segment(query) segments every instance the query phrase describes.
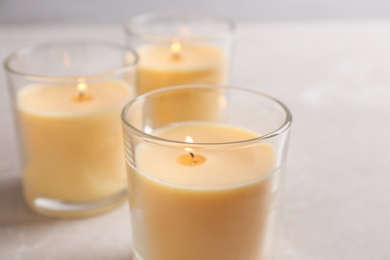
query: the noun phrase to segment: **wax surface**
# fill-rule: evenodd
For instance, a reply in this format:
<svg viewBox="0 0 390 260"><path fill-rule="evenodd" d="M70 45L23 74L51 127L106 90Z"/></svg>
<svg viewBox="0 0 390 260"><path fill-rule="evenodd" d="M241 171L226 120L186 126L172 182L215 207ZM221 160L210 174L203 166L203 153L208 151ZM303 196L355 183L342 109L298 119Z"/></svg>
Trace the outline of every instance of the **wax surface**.
<svg viewBox="0 0 390 260"><path fill-rule="evenodd" d="M138 94L165 87L188 84L221 84L225 83L226 65L227 61L226 56L220 49L212 46L202 45L183 45L180 58L174 58L169 46L145 46L138 49L138 52L141 58L138 68L137 83L137 90Z"/></svg>
<svg viewBox="0 0 390 260"><path fill-rule="evenodd" d="M123 164L123 149L121 133L120 111L125 102L131 98L131 91L129 86L120 81L106 81L92 84L88 84L88 89L86 93L91 99L79 102L75 99L77 95L77 86L57 86L39 85L27 86L18 93L18 108L21 124L21 128L25 145L25 163L23 179L27 201L40 197L72 202L80 202L100 199L117 193L125 188L125 168Z"/></svg>
<svg viewBox="0 0 390 260"><path fill-rule="evenodd" d="M272 220L277 199L278 184L278 172L271 174L275 169L275 152L273 146L267 143L232 149L213 150L193 149L194 154L200 154L207 159L204 163L194 166L181 165L175 158L187 152L183 149L175 149L144 143L136 147L135 154L136 171L129 165L130 204L134 233L134 248L142 259L165 260L196 260L200 259L209 260L221 259L228 260L268 259L272 253L266 244L274 239L271 236L273 225ZM226 126L206 124L185 124L165 128L152 133L160 137L184 141L189 134L195 142L229 142L255 138L256 134L245 130Z"/></svg>

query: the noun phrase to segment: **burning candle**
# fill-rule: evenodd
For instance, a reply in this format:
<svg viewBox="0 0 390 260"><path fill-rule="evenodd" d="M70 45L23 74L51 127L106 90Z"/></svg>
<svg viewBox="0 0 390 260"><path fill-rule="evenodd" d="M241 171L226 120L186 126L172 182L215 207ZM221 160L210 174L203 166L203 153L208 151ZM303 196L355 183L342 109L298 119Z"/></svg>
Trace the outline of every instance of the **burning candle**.
<svg viewBox="0 0 390 260"><path fill-rule="evenodd" d="M169 46L144 46L137 49L141 58L138 69L137 82L137 93L142 94L149 91L169 86L197 83L214 84L223 84L226 80L226 67L227 59L226 55L220 48L209 45L182 45L178 42L174 42Z"/></svg>
<svg viewBox="0 0 390 260"><path fill-rule="evenodd" d="M154 124L155 117L150 113L148 104L162 98L170 98L173 102L181 98L181 92L185 90L192 93L195 100L209 91L216 91L222 89L214 86L181 86L148 93L134 100L126 106L122 113L122 118L124 123L130 207L133 232L134 254L136 259L170 260L175 259L233 260L272 259L275 255L276 235L281 185L288 129L291 119L287 109L276 101L253 91L224 87L214 102L225 107L219 111L225 116L219 116L217 120L204 121L196 117L187 117L160 128ZM186 107L183 111L188 111L191 107Z"/></svg>
<svg viewBox="0 0 390 260"><path fill-rule="evenodd" d="M91 98L92 100L92 96L86 95L86 91L88 87L87 88L87 84L83 83L79 83L77 86L78 93L76 98L76 101L81 102L85 102L90 100Z"/></svg>
<svg viewBox="0 0 390 260"><path fill-rule="evenodd" d="M170 86L189 84L215 84L219 85L227 83L227 77L230 52L231 36L234 26L232 22L223 18L198 14L183 14L156 13L152 14L141 15L131 18L126 26L129 45L136 48L140 56L140 62L138 67L137 84L137 94L142 94L152 90Z"/></svg>
<svg viewBox="0 0 390 260"><path fill-rule="evenodd" d="M177 60L181 58L182 52L181 54L182 50L182 46L180 42L178 41L180 40L174 39L170 47L172 56L172 58Z"/></svg>
<svg viewBox="0 0 390 260"><path fill-rule="evenodd" d="M134 64L127 65L122 63L127 50L117 46L82 43L39 46L27 51L22 50L9 58L6 67L10 74L11 91L15 94L15 106L20 127L23 161L23 182L24 194L27 204L37 211L52 216L64 217L89 215L109 209L123 201L126 187L122 134L119 116L123 105L135 95L130 79ZM96 65L104 61L114 66L115 70L106 72ZM90 74L95 65L99 68L93 75L78 76L86 69ZM69 75L69 70L75 70L78 77ZM43 60L46 54L50 56L49 62ZM87 50L89 56L81 55L82 51ZM25 68L23 64L31 64L32 68ZM24 81L18 80L18 77L27 77ZM24 85L17 85L23 81ZM51 72L46 76L46 71ZM19 73L14 75L15 70Z"/></svg>
<svg viewBox="0 0 390 260"><path fill-rule="evenodd" d="M190 166L194 166L199 165L205 162L206 160L207 159L203 156L196 154L194 154L193 150L190 148L185 148L184 150L189 153L186 153L178 157L177 160L180 164ZM193 143L193 139L189 136L187 136L184 142Z"/></svg>
<svg viewBox="0 0 390 260"><path fill-rule="evenodd" d="M117 193L123 190L125 186L125 170L122 163L124 159L122 149L121 127L118 118L122 107L132 95L131 90L128 85L122 82L109 81L89 84L88 92L82 89L76 97L74 94L76 86L64 86L38 85L25 87L18 94L18 108L22 132L25 142L26 156L28 161L24 169L23 184L27 201L32 203L34 197L49 198L54 200L70 202L96 201ZM78 84L83 88L86 84Z"/></svg>
<svg viewBox="0 0 390 260"><path fill-rule="evenodd" d="M189 151L187 147L183 151L144 143L136 147L135 158L137 169L129 167L129 185L135 187L130 197L130 206L133 218L135 249L145 253L144 259L166 260L175 259L251 259L253 255L260 256L265 248L260 248L258 242L265 239L271 227L267 225L273 213L272 207L276 205L276 190L271 190L275 178L267 175L275 170L275 150L269 143L233 150L210 151L200 149ZM178 140L189 134L196 140L203 143L211 140L218 143L231 142L256 138L258 135L244 129L212 124L183 124L157 130L152 134L158 137ZM214 257L206 257L208 252ZM149 161L153 157L153 164ZM142 214L136 214L139 210Z"/></svg>

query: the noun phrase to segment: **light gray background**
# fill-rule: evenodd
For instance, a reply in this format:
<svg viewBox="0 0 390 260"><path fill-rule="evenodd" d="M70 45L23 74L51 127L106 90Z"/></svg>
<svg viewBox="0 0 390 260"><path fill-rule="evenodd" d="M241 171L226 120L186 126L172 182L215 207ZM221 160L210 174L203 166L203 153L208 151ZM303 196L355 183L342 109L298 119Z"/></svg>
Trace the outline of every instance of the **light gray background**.
<svg viewBox="0 0 390 260"><path fill-rule="evenodd" d="M134 15L147 12L162 11L196 11L218 13L239 21L270 20L303 20L365 18L379 18L390 17L390 1L384 0L202 0L123 0L4 0L0 0L0 25L13 24L63 24L120 23Z"/></svg>

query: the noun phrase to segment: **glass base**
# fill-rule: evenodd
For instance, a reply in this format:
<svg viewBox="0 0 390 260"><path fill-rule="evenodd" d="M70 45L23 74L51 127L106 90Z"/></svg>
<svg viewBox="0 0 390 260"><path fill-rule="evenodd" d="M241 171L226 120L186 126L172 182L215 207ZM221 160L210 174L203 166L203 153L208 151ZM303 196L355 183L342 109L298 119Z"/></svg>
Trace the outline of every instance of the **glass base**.
<svg viewBox="0 0 390 260"><path fill-rule="evenodd" d="M119 206L126 201L127 197L127 189L122 191L105 199L85 202L70 202L40 197L33 196L25 193L24 196L28 206L38 213L48 216L53 217L64 218L81 217L85 217L100 214L106 212Z"/></svg>

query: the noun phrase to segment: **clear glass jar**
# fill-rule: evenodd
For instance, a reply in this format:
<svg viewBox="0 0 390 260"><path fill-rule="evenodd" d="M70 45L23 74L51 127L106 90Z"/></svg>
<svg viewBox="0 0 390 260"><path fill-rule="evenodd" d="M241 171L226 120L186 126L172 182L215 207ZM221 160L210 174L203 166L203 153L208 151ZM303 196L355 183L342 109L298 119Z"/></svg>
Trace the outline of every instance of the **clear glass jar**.
<svg viewBox="0 0 390 260"><path fill-rule="evenodd" d="M292 120L291 114L285 105L273 98L255 91L232 87L205 85L187 85L156 90L138 97L127 105L122 113L129 190L129 198L132 226L134 258L138 260L147 259L159 260L180 259L225 260L274 259L276 253L283 177L285 169L289 131ZM176 103L184 97L187 102ZM199 102L198 108L193 106Z"/></svg>
<svg viewBox="0 0 390 260"><path fill-rule="evenodd" d="M46 215L58 217L74 217L90 215L106 211L120 204L126 197L126 184L120 112L125 103L134 97L135 70L138 58L134 51L126 47L110 43L96 42L66 42L62 43L43 44L20 49L10 55L4 63L8 79L8 85L10 92L19 134L21 164L24 195L27 204L36 211Z"/></svg>
<svg viewBox="0 0 390 260"><path fill-rule="evenodd" d="M165 87L187 84L206 84L223 85L228 83L233 37L235 27L234 22L226 18L217 16L197 13L151 13L132 17L125 25L128 45L136 49L140 56L137 79L137 94L142 94L149 91Z"/></svg>

